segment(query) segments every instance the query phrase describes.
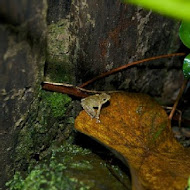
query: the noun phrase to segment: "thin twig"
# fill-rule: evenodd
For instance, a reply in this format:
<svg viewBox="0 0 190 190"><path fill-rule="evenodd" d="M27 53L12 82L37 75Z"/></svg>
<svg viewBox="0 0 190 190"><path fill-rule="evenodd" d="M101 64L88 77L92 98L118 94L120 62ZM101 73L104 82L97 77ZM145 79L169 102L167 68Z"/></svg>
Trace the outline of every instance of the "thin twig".
<svg viewBox="0 0 190 190"><path fill-rule="evenodd" d="M181 87L178 95L172 109L169 116L169 119L172 120L174 114L178 104L181 97L182 96L187 84L188 80L186 79L185 78Z"/></svg>
<svg viewBox="0 0 190 190"><path fill-rule="evenodd" d="M174 120L177 120L178 121L178 125L180 129L181 128L182 118L182 111L178 109L174 110L177 112L178 112L178 116L175 115L175 118L173 115L172 119ZM162 107L166 110L172 110L173 108L174 107L162 106ZM170 111L170 112L171 112L172 111ZM184 123L184 120L183 121Z"/></svg>
<svg viewBox="0 0 190 190"><path fill-rule="evenodd" d="M122 66L111 70L107 72L103 73L98 76L97 76L90 80L86 82L79 86L80 87L82 88L99 79L115 73L125 69L131 66L136 65L141 63L150 61L158 59L171 57L176 56L183 56L186 54L184 53L172 53L174 54L169 54L157 56L149 58L148 58L141 60L126 64Z"/></svg>

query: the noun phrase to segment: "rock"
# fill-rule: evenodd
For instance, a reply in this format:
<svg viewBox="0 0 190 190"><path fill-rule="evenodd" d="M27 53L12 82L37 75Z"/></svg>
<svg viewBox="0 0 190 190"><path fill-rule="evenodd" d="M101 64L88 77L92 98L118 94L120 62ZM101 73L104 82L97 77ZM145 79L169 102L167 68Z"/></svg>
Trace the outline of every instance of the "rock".
<svg viewBox="0 0 190 190"><path fill-rule="evenodd" d="M28 114L30 111L31 104L37 99L43 75L43 68L45 61L46 35L46 14L47 6L45 1L38 2L36 1L27 1L18 3L17 1L0 1L0 8L1 21L0 28L0 65L1 69L0 86L0 148L1 155L0 160L0 189L4 187L6 181L13 175L14 171L15 148L17 143L19 132L28 118Z"/></svg>

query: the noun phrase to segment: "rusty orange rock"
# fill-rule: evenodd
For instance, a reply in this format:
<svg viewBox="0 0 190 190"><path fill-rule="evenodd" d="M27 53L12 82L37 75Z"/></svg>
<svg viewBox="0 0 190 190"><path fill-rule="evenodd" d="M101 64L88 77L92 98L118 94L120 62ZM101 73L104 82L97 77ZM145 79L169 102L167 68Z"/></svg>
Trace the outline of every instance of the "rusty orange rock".
<svg viewBox="0 0 190 190"><path fill-rule="evenodd" d="M164 110L152 98L147 95L130 93L125 93L115 93L111 94L110 105L101 110L100 119L101 123L96 123L96 119L91 119L89 115L85 111L81 111L75 122L75 128L79 131L94 138L112 150L116 151L121 159L130 167L132 178L133 190L166 190L183 190L187 185L187 181L190 174L190 150L182 147L175 139L173 135L168 117Z"/></svg>

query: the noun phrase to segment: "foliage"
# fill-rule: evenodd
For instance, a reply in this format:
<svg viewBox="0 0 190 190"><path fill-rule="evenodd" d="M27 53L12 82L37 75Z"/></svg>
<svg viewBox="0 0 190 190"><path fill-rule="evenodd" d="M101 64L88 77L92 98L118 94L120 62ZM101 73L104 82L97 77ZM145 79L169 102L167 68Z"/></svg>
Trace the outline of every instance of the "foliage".
<svg viewBox="0 0 190 190"><path fill-rule="evenodd" d="M185 46L188 46L186 47L190 48L190 22L188 22L182 21L179 31L179 35L181 40Z"/></svg>
<svg viewBox="0 0 190 190"><path fill-rule="evenodd" d="M188 79L190 78L190 54L189 54L185 57L183 65L183 69L184 77Z"/></svg>
<svg viewBox="0 0 190 190"><path fill-rule="evenodd" d="M186 0L187 1L175 0L158 0L160 1L152 0L123 0L121 1L126 3L128 2L134 4L139 5L143 7L148 9L152 9L152 10L162 14L165 15L167 15L178 19L182 19L188 21L190 21L190 1Z"/></svg>
<svg viewBox="0 0 190 190"><path fill-rule="evenodd" d="M188 180L188 185L187 190L190 190L190 176Z"/></svg>
<svg viewBox="0 0 190 190"><path fill-rule="evenodd" d="M188 47L189 49L190 47L190 22L186 22L182 21L179 31L179 34L180 38L184 45ZM190 54L186 56L183 63L183 69L184 77L188 79L189 77L190 79Z"/></svg>

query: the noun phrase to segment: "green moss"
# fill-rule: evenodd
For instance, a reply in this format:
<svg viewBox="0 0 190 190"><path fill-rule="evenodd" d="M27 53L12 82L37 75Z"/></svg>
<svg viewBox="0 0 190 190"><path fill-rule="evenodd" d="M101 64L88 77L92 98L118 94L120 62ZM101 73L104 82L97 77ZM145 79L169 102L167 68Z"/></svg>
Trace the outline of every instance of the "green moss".
<svg viewBox="0 0 190 190"><path fill-rule="evenodd" d="M54 92L44 92L46 91L42 92L42 97L47 105L48 106L49 106L54 117L63 117L67 108L67 107L71 101L71 99L68 95Z"/></svg>
<svg viewBox="0 0 190 190"><path fill-rule="evenodd" d="M64 175L64 172L65 168L63 164L60 164L55 167L44 165L37 167L23 180L19 172L16 173L14 179L5 185L9 186L10 190L38 190L47 189L51 190L64 189L68 189L73 190L77 188L81 189L83 188L84 190L89 189L88 186L86 186L78 181L78 180L74 178L70 178Z"/></svg>
<svg viewBox="0 0 190 190"><path fill-rule="evenodd" d="M64 189L73 190L77 189L81 190L94 189L99 189L101 185L106 189L118 189L123 190L128 188L119 182L110 172L105 161L104 161L87 149L84 149L78 146L69 143L65 143L62 145L56 146L52 146L48 155L37 165L33 169L29 169L28 174L24 175L16 171L14 178L7 183L7 187L11 190L41 190L45 189L50 190ZM112 167L112 170L118 174L120 179L124 181L124 183L129 182L129 180L121 171L118 167Z"/></svg>
<svg viewBox="0 0 190 190"><path fill-rule="evenodd" d="M43 165L38 166L33 170L30 173L25 179L22 179L20 173L16 173L16 175L13 180L7 183L6 185L9 186L10 190L40 190L45 189L49 190L66 189L74 190L75 188L79 189L83 188L85 190L90 189L86 186L78 181L78 180L74 178L70 178L66 176L65 177L64 170L66 169L64 164L59 164L55 166L55 163L51 163L49 166L45 164Z"/></svg>
<svg viewBox="0 0 190 190"><path fill-rule="evenodd" d="M39 96L32 104L30 113L27 122L23 125L21 130L18 136L17 145L15 153L14 158L17 163L16 166L21 169L28 166L32 159L35 155L39 155L41 151L49 147L51 144L62 131L66 131L62 138L68 138L73 129L73 120L71 117L70 112L66 114L66 111L71 102L71 98L65 95L59 93L55 93L43 91L40 91Z"/></svg>
<svg viewBox="0 0 190 190"><path fill-rule="evenodd" d="M86 190L90 187L77 179L77 178L69 176L66 171L69 167L74 168L84 168L82 169L89 168L90 163L84 162L80 165L79 163L72 163L71 161L76 154L86 155L90 154L90 151L86 150L84 150L81 148L74 145L65 144L65 146L62 146L58 148L53 149L51 155L50 159L46 159L44 163L37 165L34 169L29 172L27 177L23 177L20 172L16 172L13 179L9 181L6 185L8 186L10 190L32 190L47 189L51 190L62 189L68 189L72 190L77 189L82 189Z"/></svg>

